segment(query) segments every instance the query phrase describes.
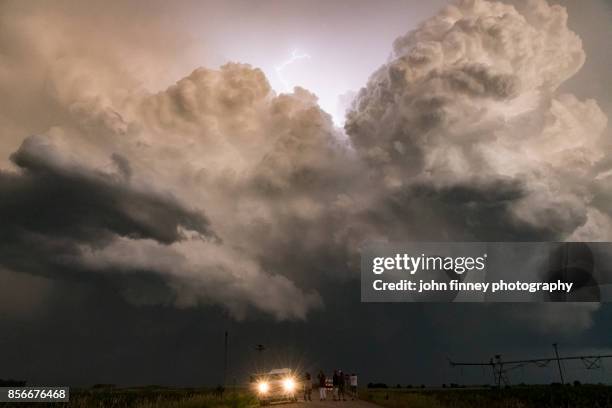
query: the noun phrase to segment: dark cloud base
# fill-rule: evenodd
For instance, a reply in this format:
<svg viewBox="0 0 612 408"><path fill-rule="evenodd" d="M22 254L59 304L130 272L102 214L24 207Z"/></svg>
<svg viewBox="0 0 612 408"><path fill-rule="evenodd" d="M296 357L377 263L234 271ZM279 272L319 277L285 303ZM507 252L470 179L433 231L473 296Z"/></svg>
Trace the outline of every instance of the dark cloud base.
<svg viewBox="0 0 612 408"><path fill-rule="evenodd" d="M240 383L246 380L259 361L253 345L267 345L266 360L270 366L294 364L312 371L340 367L360 373L362 382L381 381L392 383L439 385L444 382L460 382L460 373L447 367L447 357L466 360L482 360L501 352L506 358L550 356L552 342L562 342L565 355L582 353L584 344L603 349L607 347L606 332L595 330L565 334L539 334L505 318L512 313L531 314L538 305L431 305L407 304L401 305L361 304L356 296L338 297L339 290L358 294L358 281L341 288L331 286L325 296L329 304L325 311L314 312L307 323L295 322L278 323L264 315L256 315L244 322L236 322L218 307L178 310L172 307L156 306L134 307L118 294L114 286L98 282L59 283L46 311L32 321L1 319L0 349L12 351L4 354L1 376L28 379L31 383L50 384L90 385L96 383L113 383L127 385L163 384L184 386L215 385L222 381L223 331L230 331L230 362L233 377ZM552 374L545 370L528 370L519 381L544 381ZM463 381L489 382L490 374L477 371L464 373ZM572 370L572 375L579 379L588 378L589 372ZM604 320L610 317L610 308L604 308L597 317Z"/></svg>
<svg viewBox="0 0 612 408"><path fill-rule="evenodd" d="M11 158L18 167L20 172L0 172L0 218L6 220L0 233L2 265L16 270L55 277L64 276L78 277L86 272L77 262L83 246L101 247L107 244L116 236L154 240L164 244L180 241L179 226L197 232L206 238L214 238L209 222L202 213L186 209L174 197L133 187L125 176L126 161L116 174L109 174L93 171L69 161L41 139L32 137L25 140L20 148Z"/></svg>

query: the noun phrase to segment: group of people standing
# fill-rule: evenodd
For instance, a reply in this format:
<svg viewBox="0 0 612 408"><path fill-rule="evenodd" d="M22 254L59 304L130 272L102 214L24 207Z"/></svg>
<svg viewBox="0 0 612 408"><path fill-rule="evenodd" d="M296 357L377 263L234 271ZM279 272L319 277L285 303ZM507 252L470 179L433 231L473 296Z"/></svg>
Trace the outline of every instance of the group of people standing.
<svg viewBox="0 0 612 408"><path fill-rule="evenodd" d="M317 377L319 390L320 401L324 401L327 400L327 389L329 388L332 393L333 401L346 401L347 389L351 399L357 398L357 375L354 373L351 374L345 373L340 369L335 369L332 376L330 384L329 379L321 369ZM304 387L304 401L312 401L312 380L310 374L306 372L305 376Z"/></svg>

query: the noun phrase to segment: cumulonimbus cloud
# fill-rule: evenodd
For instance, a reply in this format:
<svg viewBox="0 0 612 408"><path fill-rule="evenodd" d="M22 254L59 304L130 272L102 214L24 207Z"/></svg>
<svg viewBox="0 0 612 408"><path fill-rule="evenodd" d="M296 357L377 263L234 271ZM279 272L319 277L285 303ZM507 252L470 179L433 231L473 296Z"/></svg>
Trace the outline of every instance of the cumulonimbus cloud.
<svg viewBox="0 0 612 408"><path fill-rule="evenodd" d="M122 79L123 92L79 86L70 63L54 68L48 97L57 105L59 124L24 142L12 158L18 168L1 174L0 195L12 199L13 207L0 204L2 215L21 213L11 224L14 253L18 259L6 267L32 273L70 268L77 273L93 272L107 276L148 273L162 278L170 295L164 300L182 307L204 304L222 304L237 317L244 317L253 308L281 319L301 319L324 303L317 291L321 282L334 282L356 274L360 244L367 239L406 240L464 240L608 239L612 234L607 186L612 172L606 162L603 135L608 120L595 101L557 92L560 85L578 71L586 59L579 37L568 28L565 9L536 0L520 8L496 2L476 0L454 3L395 42L390 60L379 68L355 98L343 135L317 103L316 96L301 88L279 96L271 88L262 71L245 64L230 63L218 69L199 68L166 89L153 93ZM37 269L19 261L32 242L63 250L39 250ZM114 75L102 76L112 85Z"/></svg>
<svg viewBox="0 0 612 408"><path fill-rule="evenodd" d="M487 1L467 1L449 6L412 32L395 40L392 60L376 72L359 94L347 120L347 132L359 154L390 192L426 185L429 191L438 190L440 202L453 198L444 193L450 189L474 190L474 204L490 211L490 200L478 196L482 186L488 184L491 192L512 184L516 192L505 199L507 228L495 228L489 239L516 226L541 230L540 238L564 239L591 222L590 218L603 209L595 205L597 165L604 157L603 131L608 120L593 100L581 101L572 95L558 95L556 91L561 84L579 70L585 59L580 38L567 28L567 15L564 8L535 0L519 11L513 6ZM604 235L590 239L606 239Z"/></svg>

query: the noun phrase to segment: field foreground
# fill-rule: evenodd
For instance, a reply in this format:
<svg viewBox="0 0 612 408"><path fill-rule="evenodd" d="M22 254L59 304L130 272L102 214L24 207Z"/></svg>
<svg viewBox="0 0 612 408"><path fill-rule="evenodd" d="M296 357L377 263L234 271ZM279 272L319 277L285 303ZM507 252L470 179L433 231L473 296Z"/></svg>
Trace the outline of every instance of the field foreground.
<svg viewBox="0 0 612 408"><path fill-rule="evenodd" d="M562 386L519 386L500 390L494 389L443 389L430 390L408 389L383 389L365 390L361 393L363 398L378 405L389 408L597 408L612 407L612 387L602 385Z"/></svg>
<svg viewBox="0 0 612 408"><path fill-rule="evenodd" d="M168 388L151 386L136 388L117 388L71 389L70 402L62 403L15 403L3 405L0 402L0 407L23 408L27 406L32 406L38 408L46 407L61 408L190 408L260 408L259 401L246 389L237 389L227 391L222 395L214 390L199 388ZM268 408L326 408L380 408L370 402L362 400L350 400L339 402L318 400L318 392L313 392L313 402L300 401L292 403L271 404Z"/></svg>
<svg viewBox="0 0 612 408"><path fill-rule="evenodd" d="M101 408L249 408L258 406L257 400L249 393L245 391L227 391L222 395L210 389L192 388L170 388L151 386L150 387L128 388L71 389L70 402L60 403L30 403L31 406L39 408L47 407L60 408L88 408L92 407ZM0 406L5 407L24 408L29 403L14 403Z"/></svg>
<svg viewBox="0 0 612 408"><path fill-rule="evenodd" d="M302 402L273 405L268 408L295 408L299 405L304 408L376 408L376 406L388 408L612 408L612 387L601 385L584 385L580 386L520 386L501 390L484 388L480 389L418 389L414 388L364 389L360 391L361 400L341 402L327 401L319 402L317 393L313 393L313 402ZM186 388L140 387L142 388L116 388L71 390L70 403L26 403L0 404L3 407L23 408L27 406L69 408L254 408L260 407L253 395L245 390L235 390L227 391L222 395L210 389Z"/></svg>

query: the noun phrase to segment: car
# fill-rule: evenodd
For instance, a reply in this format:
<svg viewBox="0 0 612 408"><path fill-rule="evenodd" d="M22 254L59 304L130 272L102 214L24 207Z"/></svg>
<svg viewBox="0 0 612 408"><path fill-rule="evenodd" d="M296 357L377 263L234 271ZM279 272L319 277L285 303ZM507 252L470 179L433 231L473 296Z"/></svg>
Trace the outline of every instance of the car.
<svg viewBox="0 0 612 408"><path fill-rule="evenodd" d="M252 376L253 388L261 405L267 405L272 402L296 402L298 393L298 378L292 370L288 368L275 369L263 374L256 374Z"/></svg>

